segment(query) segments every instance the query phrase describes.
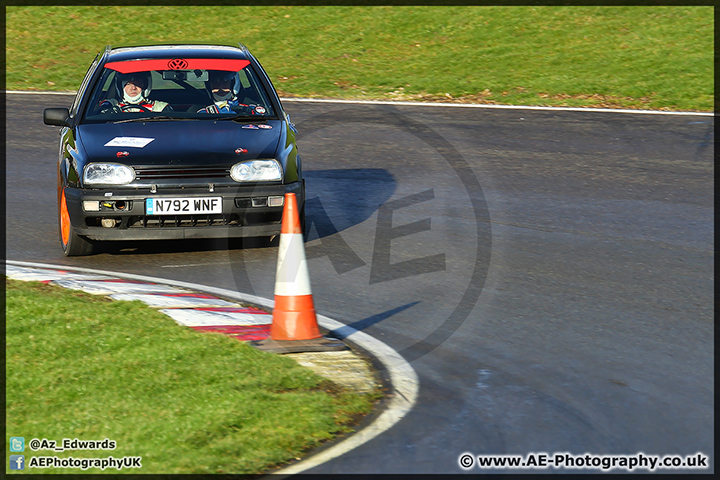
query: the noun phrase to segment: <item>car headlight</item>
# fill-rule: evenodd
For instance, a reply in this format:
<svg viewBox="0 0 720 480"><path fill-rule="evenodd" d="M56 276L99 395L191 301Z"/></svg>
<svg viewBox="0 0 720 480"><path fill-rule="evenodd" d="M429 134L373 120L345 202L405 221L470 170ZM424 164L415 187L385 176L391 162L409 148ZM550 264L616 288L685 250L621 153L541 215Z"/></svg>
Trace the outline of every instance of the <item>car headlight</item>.
<svg viewBox="0 0 720 480"><path fill-rule="evenodd" d="M266 159L264 160L254 160L237 163L231 168L230 173L232 179L238 182L250 182L273 181L277 181L282 179L282 167L275 159Z"/></svg>
<svg viewBox="0 0 720 480"><path fill-rule="evenodd" d="M135 173L133 169L127 166L119 164L103 163L89 164L85 167L83 179L85 184L127 184L132 182L135 178Z"/></svg>

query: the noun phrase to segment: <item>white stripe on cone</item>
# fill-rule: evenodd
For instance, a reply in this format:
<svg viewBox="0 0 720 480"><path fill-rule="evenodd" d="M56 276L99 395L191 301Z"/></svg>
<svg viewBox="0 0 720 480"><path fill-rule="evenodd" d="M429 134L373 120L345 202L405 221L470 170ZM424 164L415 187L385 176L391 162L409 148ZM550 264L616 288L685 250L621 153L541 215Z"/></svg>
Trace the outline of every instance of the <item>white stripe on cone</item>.
<svg viewBox="0 0 720 480"><path fill-rule="evenodd" d="M303 234L281 234L278 255L278 261L276 274L275 295L288 296L310 295L311 291L308 268L305 256Z"/></svg>

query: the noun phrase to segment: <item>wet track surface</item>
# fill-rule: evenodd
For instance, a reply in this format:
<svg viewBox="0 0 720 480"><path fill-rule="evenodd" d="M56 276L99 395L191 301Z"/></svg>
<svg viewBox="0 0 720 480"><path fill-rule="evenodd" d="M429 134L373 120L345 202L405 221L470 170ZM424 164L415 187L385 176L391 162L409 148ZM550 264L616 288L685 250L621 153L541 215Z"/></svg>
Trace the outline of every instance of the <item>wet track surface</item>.
<svg viewBox="0 0 720 480"><path fill-rule="evenodd" d="M689 455L701 452L711 456L714 449L713 208L713 117L668 115L331 104L285 102L298 131L307 182L309 238L306 247L316 308L323 314L369 333L402 353L412 363L420 379L420 401L404 420L380 437L312 471L320 473L459 473L458 455L552 453ZM7 177L6 258L156 276L232 289L269 298L273 296L276 249L254 241L150 242L117 245L87 258L64 258L58 242L55 185L58 129L41 124L43 107L70 106L71 96L7 95Z"/></svg>

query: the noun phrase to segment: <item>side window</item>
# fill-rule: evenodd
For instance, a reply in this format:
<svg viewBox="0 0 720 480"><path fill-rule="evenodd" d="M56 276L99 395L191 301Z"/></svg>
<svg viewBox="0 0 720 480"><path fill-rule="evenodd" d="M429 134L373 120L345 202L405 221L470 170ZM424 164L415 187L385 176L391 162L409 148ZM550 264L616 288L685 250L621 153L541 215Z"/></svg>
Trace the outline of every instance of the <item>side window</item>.
<svg viewBox="0 0 720 480"><path fill-rule="evenodd" d="M116 72L105 68L103 74L99 80L97 81L90 105L94 107L102 101L108 99L117 99L117 93L114 88Z"/></svg>
<svg viewBox="0 0 720 480"><path fill-rule="evenodd" d="M72 105L70 109L70 114L72 118L77 114L77 110L79 106L81 98L86 89L92 75L95 71L100 59L100 54L98 54L89 68L79 89L76 95Z"/></svg>
<svg viewBox="0 0 720 480"><path fill-rule="evenodd" d="M110 74L106 75L105 81L101 83L101 82L97 83L101 86L102 98L115 98L116 96L115 92L112 92L111 89L115 82L115 72L109 71Z"/></svg>
<svg viewBox="0 0 720 480"><path fill-rule="evenodd" d="M247 74L245 70L241 70L239 73L239 78L243 88L249 88L250 86L250 81L247 76Z"/></svg>
<svg viewBox="0 0 720 480"><path fill-rule="evenodd" d="M85 110L85 118L91 118L100 113L100 103L105 100L110 99L117 99L117 93L114 88L116 71L108 69L103 69L102 75L95 84L93 92L88 101L88 106Z"/></svg>
<svg viewBox="0 0 720 480"><path fill-rule="evenodd" d="M240 79L244 89L245 101L247 102L260 104L266 108L268 115L274 115L272 105L269 100L263 87L254 74L248 67L239 72L240 74Z"/></svg>

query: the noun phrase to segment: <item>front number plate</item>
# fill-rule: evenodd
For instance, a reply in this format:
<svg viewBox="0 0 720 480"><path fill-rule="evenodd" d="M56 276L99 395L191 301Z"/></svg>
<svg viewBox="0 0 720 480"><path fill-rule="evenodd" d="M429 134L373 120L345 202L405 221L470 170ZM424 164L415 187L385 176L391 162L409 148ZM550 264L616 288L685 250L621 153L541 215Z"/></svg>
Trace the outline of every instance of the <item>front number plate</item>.
<svg viewBox="0 0 720 480"><path fill-rule="evenodd" d="M146 215L171 215L194 214L222 214L222 197L208 197L194 198L146 198Z"/></svg>

